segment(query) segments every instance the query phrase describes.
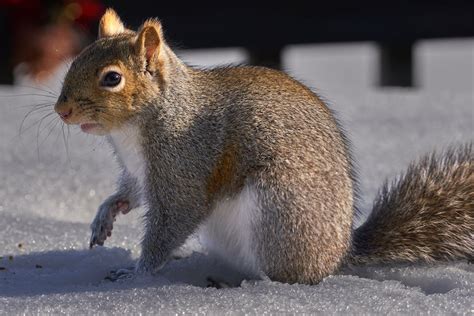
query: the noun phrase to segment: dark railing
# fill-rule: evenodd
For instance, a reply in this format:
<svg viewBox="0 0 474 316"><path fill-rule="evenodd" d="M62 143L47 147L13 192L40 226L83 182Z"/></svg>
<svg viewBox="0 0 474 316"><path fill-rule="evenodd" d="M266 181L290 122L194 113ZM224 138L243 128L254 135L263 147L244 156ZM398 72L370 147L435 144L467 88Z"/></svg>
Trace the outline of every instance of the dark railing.
<svg viewBox="0 0 474 316"><path fill-rule="evenodd" d="M237 46L246 47L250 57L249 63L277 67L281 67L281 52L283 47L290 44L371 41L377 42L379 49L379 81L381 85L411 86L413 82L413 44L420 39L474 36L474 1L385 1L295 1L275 1L271 4L261 5L255 0L253 6L240 2L226 6L224 1L214 3L198 1L191 5L184 5L178 1L173 4L164 4L160 1L145 1L137 6L137 1L108 1L104 4L115 7L121 16L134 27L140 24L145 16L158 16L164 23L167 37L183 48L203 48Z"/></svg>
<svg viewBox="0 0 474 316"><path fill-rule="evenodd" d="M413 68L413 45L417 40L434 38L467 37L474 36L474 1L426 1L343 1L339 0L313 1L286 1L281 4L277 1L264 5L256 1L250 4L244 2L172 1L116 1L102 1L105 6L113 7L130 27L136 28L148 17L159 17L165 27L165 32L170 43L182 48L244 47L249 51L249 64L265 65L277 68L281 67L281 53L284 46L292 44L370 41L376 42L380 49L379 68L379 83L383 85L412 86Z"/></svg>

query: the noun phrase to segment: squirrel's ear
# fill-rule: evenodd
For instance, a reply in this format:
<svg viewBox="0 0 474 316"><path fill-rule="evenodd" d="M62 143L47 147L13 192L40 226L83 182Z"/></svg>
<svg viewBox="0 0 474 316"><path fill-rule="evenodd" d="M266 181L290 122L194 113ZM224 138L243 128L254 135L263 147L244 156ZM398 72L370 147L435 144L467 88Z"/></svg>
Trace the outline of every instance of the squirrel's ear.
<svg viewBox="0 0 474 316"><path fill-rule="evenodd" d="M98 36L99 38L108 37L120 34L125 32L125 27L120 18L114 10L110 8L108 8L105 13L102 17L99 23L99 29Z"/></svg>
<svg viewBox="0 0 474 316"><path fill-rule="evenodd" d="M137 38L135 45L135 49L137 54L144 57L147 65L147 70L155 71L160 65L164 55L162 51L164 45L161 24L158 20L152 19L146 21L140 29Z"/></svg>

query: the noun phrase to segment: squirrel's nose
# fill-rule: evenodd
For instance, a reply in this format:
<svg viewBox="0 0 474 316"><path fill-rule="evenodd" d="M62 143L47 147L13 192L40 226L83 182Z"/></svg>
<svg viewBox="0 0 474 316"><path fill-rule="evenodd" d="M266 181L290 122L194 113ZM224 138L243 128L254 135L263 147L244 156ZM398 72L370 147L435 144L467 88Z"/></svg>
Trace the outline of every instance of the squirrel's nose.
<svg viewBox="0 0 474 316"><path fill-rule="evenodd" d="M58 110L57 112L62 119L64 120L69 118L72 114L72 108L65 108L67 109Z"/></svg>

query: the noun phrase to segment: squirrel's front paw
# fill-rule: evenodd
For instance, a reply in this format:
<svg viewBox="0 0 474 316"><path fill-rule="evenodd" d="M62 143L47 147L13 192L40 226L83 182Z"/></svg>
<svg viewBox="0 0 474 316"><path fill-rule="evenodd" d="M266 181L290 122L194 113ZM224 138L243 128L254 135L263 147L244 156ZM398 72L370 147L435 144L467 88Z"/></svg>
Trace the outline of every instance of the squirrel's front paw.
<svg viewBox="0 0 474 316"><path fill-rule="evenodd" d="M108 280L113 282L121 280L132 279L135 275L135 267L129 267L131 268L126 268L110 271L110 272L105 278L105 280Z"/></svg>
<svg viewBox="0 0 474 316"><path fill-rule="evenodd" d="M113 282L118 281L126 280L135 278L137 276L150 275L153 269L149 268L144 262L143 260L139 260L135 267L123 268L115 270L110 271L108 275L105 278L105 280L108 280Z"/></svg>
<svg viewBox="0 0 474 316"><path fill-rule="evenodd" d="M125 200L113 200L104 202L99 208L98 212L90 227L92 231L90 242L90 248L97 244L102 246L107 238L112 235L113 223L116 219L116 216L120 213L127 214L130 210L130 203Z"/></svg>

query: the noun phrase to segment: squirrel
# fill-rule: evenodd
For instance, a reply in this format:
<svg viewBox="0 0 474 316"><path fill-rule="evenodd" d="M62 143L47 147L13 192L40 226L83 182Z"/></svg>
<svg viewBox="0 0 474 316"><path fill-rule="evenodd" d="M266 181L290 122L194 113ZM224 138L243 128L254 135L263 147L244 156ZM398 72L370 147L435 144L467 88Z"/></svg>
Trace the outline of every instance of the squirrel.
<svg viewBox="0 0 474 316"><path fill-rule="evenodd" d="M90 247L103 244L111 234L115 217L139 206L145 206L144 229L140 257L129 275L158 272L192 233L199 233L205 246L243 271L285 283L315 284L347 264L354 264L451 260L472 260L474 252L474 171L472 143L452 148L440 154L431 154L409 167L406 173L383 187L370 216L362 226L353 230L357 187L348 141L333 113L318 95L283 72L261 67L242 66L205 69L188 66L177 57L165 40L161 23L156 19L148 19L136 32L126 28L115 11L109 8L100 20L98 39L76 56L66 75L54 109L65 123L78 125L86 133L105 136L111 144L121 169L117 191L101 205L91 227Z"/></svg>

